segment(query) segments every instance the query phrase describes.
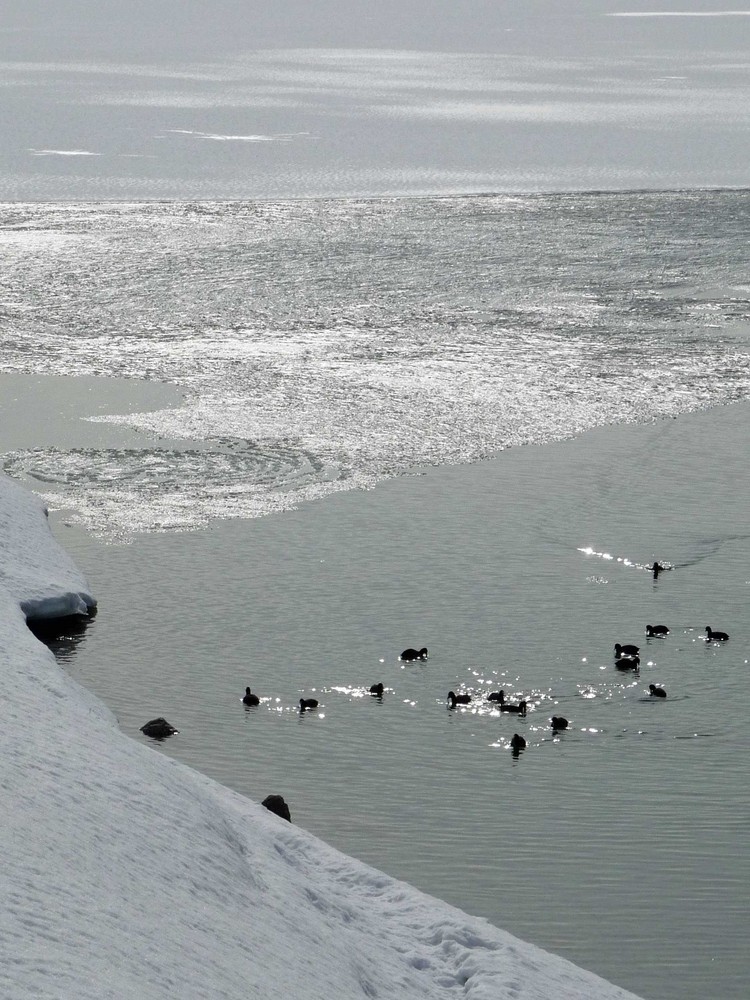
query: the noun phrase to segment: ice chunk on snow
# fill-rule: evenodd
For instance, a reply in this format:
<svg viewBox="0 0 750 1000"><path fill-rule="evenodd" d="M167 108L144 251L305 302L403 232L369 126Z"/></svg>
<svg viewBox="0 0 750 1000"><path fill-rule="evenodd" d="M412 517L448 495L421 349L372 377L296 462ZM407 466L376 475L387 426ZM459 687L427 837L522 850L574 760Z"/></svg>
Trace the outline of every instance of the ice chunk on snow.
<svg viewBox="0 0 750 1000"><path fill-rule="evenodd" d="M80 572L66 553L54 543L46 523L46 510L40 499L3 475L0 481L0 544L2 551L0 562L0 583L10 595L16 598L26 616L44 618L88 613L96 604Z"/></svg>

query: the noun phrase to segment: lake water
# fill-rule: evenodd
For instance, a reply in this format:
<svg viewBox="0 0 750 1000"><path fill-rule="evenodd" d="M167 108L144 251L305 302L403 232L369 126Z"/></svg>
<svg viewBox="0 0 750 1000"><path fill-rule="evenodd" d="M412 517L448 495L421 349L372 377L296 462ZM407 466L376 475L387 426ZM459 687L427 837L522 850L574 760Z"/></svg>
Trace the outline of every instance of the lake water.
<svg viewBox="0 0 750 1000"><path fill-rule="evenodd" d="M746 404L674 415L747 395L747 292L740 235L747 195L602 196L517 200L453 199L442 228L436 201L316 206L340 254L313 256L312 205L254 206L267 232L287 233L282 250L308 270L295 277L291 258L276 274L307 299L288 302L270 279L230 296L249 258L230 254L219 269L218 246L241 212L164 207L30 207L9 241L17 279L25 253L27 298L8 309L3 364L7 372L43 370L49 377L5 375L27 419L4 424L5 468L34 485L53 503L55 530L89 578L101 608L90 628L60 650L66 670L105 699L134 739L145 719L165 714L181 733L157 747L254 798L283 793L297 822L343 850L651 998L745 997L748 880L747 641L748 558ZM133 384L130 400L94 375L103 371L172 381L185 397L182 407L169 386ZM573 440L511 448L492 460L452 466L524 440L541 442L622 418L651 422L591 431ZM531 704L526 720L496 713L481 695L498 688ZM642 645L640 675L613 667L615 641ZM382 237L379 254L354 253L364 220ZM431 649L427 662L403 666L397 654L411 644ZM227 298L246 322L205 321ZM444 700L449 689L471 691L472 705L450 712ZM352 319L370 266L368 324ZM703 642L706 624L732 633L725 647ZM667 639L645 641L645 624L664 622L672 629ZM116 423L76 421L75 408L96 415L121 413ZM570 730L553 739L548 722L553 713L570 718ZM248 683L264 700L249 711L239 701ZM646 569L657 557L675 568L655 580ZM401 242L408 231L420 265L411 268ZM517 759L507 747L514 731L529 741ZM319 697L318 712L299 715L298 699ZM648 698L648 683L664 684L667 700ZM382 701L364 693L377 680L388 687ZM204 269L215 286L210 304L202 298ZM176 260L174 282L156 280ZM536 272L534 295L521 294ZM197 285L184 279L191 260Z"/></svg>

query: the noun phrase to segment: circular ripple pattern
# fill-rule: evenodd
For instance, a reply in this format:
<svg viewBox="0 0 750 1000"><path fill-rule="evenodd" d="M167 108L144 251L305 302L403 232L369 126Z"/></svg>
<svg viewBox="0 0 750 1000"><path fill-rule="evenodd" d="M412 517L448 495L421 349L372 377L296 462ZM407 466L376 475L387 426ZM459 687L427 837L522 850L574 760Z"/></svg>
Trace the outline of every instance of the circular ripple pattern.
<svg viewBox="0 0 750 1000"><path fill-rule="evenodd" d="M77 520L85 511L84 524L101 536L125 539L132 532L143 530L163 531L195 529L214 517L257 516L284 508L284 495L308 488L314 489L328 475L336 479L337 470L326 470L314 456L295 447L268 446L243 442L224 442L224 449L73 449L68 451L45 449L12 452L5 456L2 469L11 476L31 478L35 488L50 505L68 507Z"/></svg>

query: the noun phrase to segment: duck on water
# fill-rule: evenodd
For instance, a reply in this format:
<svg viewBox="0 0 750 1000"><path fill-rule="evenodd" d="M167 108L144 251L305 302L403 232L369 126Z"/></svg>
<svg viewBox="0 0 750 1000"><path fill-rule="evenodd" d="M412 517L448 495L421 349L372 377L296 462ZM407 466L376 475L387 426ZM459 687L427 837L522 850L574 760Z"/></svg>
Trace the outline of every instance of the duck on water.
<svg viewBox="0 0 750 1000"><path fill-rule="evenodd" d="M614 652L616 657L637 657L639 654L639 647L633 644L624 644L616 643L614 646Z"/></svg>
<svg viewBox="0 0 750 1000"><path fill-rule="evenodd" d="M406 649L401 653L400 658L401 660L406 662L418 660L426 660L428 656L428 650L426 646L418 650L410 647Z"/></svg>
<svg viewBox="0 0 750 1000"><path fill-rule="evenodd" d="M169 724L165 718L159 717L148 722L139 729L143 734L153 739L162 740L179 732L176 728Z"/></svg>
<svg viewBox="0 0 750 1000"><path fill-rule="evenodd" d="M520 703L514 704L503 702L500 705L501 712L517 714L523 717L525 717L527 713L527 701L523 699Z"/></svg>
<svg viewBox="0 0 750 1000"><path fill-rule="evenodd" d="M254 707L260 705L260 698L252 692L250 687L246 687L245 695L243 696L242 701L245 706Z"/></svg>
<svg viewBox="0 0 750 1000"><path fill-rule="evenodd" d="M715 641L719 642L728 641L729 635L722 631L715 631L709 626L705 626L706 640L710 642Z"/></svg>

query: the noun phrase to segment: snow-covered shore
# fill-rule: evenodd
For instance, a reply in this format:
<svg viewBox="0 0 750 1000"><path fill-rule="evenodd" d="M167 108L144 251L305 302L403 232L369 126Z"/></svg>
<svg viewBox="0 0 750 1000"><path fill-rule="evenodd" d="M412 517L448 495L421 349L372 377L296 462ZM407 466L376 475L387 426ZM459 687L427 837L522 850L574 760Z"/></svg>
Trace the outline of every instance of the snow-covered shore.
<svg viewBox="0 0 750 1000"><path fill-rule="evenodd" d="M51 536L40 500L0 475L0 659L4 681L0 730L3 739L2 912L0 919L0 996L92 1000L160 995L181 998L283 998L287 1000L352 1000L357 997L430 1000L445 996L524 1000L621 1000L635 996L563 960L344 855L250 801L121 734L109 710L61 671L48 649L26 628L25 617L84 613L94 602L82 577Z"/></svg>

